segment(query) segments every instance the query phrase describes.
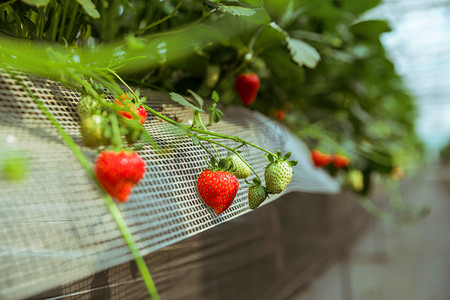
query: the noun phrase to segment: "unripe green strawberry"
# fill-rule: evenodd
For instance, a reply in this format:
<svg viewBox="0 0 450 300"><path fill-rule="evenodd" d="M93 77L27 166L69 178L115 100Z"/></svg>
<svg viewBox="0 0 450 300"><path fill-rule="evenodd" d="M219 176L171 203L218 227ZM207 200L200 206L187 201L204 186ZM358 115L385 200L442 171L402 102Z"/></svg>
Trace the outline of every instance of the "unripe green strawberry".
<svg viewBox="0 0 450 300"><path fill-rule="evenodd" d="M233 165L232 171L236 176L239 179L244 179L250 176L251 172L250 168L235 154L231 154L226 158L227 162L231 162Z"/></svg>
<svg viewBox="0 0 450 300"><path fill-rule="evenodd" d="M291 154L292 153L288 152L283 159L281 155L281 151L277 151L277 157L270 155L266 155L266 157L270 163L266 166L265 173L265 179L266 187L269 193L274 194L281 193L287 186L291 180L293 173L292 166L296 165L298 161L287 161Z"/></svg>
<svg viewBox="0 0 450 300"><path fill-rule="evenodd" d="M250 209L255 209L267 198L268 194L265 187L264 187L260 184L256 184L251 186L250 186L248 190L248 201Z"/></svg>
<svg viewBox="0 0 450 300"><path fill-rule="evenodd" d="M84 145L90 147L95 147L108 145L110 141L109 138L104 137L104 130L107 123L105 118L102 114L96 113L97 114L90 115L82 118L81 123L81 134Z"/></svg>
<svg viewBox="0 0 450 300"><path fill-rule="evenodd" d="M77 105L77 111L81 119L85 119L84 118L97 112L101 109L101 105L99 100L89 95L86 95L82 96Z"/></svg>

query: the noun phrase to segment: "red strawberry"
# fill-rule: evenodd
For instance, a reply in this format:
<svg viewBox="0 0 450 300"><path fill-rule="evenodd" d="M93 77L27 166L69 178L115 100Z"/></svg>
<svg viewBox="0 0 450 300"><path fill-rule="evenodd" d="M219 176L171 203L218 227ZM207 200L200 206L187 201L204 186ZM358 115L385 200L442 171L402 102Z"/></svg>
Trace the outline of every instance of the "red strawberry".
<svg viewBox="0 0 450 300"><path fill-rule="evenodd" d="M327 165L333 161L333 159L332 155L326 154L323 153L316 149L315 149L311 151L311 158L315 167L322 167Z"/></svg>
<svg viewBox="0 0 450 300"><path fill-rule="evenodd" d="M205 202L209 206L218 214L220 214L230 206L235 198L239 188L239 184L238 180L234 174L224 171L214 171L206 168L199 176L197 182L197 187L201 197Z"/></svg>
<svg viewBox="0 0 450 300"><path fill-rule="evenodd" d="M251 105L255 100L260 87L260 81L258 76L254 72L249 74L241 74L236 77L235 82L235 88L241 99L243 104L247 106Z"/></svg>
<svg viewBox="0 0 450 300"><path fill-rule="evenodd" d="M279 120L284 120L286 116L286 112L283 110L277 110L275 113L275 117Z"/></svg>
<svg viewBox="0 0 450 300"><path fill-rule="evenodd" d="M142 105L137 105L131 101L127 95L125 94L124 94L120 96L120 99L115 99L114 103L122 107L125 105L129 108L130 112L131 111L139 117L140 124L144 124L147 118L147 113L145 109ZM132 119L133 118L133 114L127 111L118 111L118 113L128 119Z"/></svg>
<svg viewBox="0 0 450 300"><path fill-rule="evenodd" d="M133 186L139 182L143 177L145 173L145 162L137 153L124 151L117 152L113 151L102 151L99 155L95 164L94 170L98 180L104 188L112 197L117 199L120 202L127 202Z"/></svg>
<svg viewBox="0 0 450 300"><path fill-rule="evenodd" d="M342 156L338 154L336 154L333 159L333 165L338 169L346 167L350 162L349 158Z"/></svg>

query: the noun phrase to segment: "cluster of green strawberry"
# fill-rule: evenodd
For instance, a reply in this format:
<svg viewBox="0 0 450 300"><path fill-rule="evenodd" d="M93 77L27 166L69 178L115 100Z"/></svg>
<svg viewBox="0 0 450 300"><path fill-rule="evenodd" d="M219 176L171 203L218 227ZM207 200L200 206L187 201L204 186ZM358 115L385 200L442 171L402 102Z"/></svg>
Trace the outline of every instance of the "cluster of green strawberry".
<svg viewBox="0 0 450 300"><path fill-rule="evenodd" d="M82 96L77 105L77 110L81 120L80 126L82 139L85 146L99 148L101 151L95 163L94 170L97 180L108 194L120 202L126 202L130 196L132 188L136 184L144 177L146 168L144 160L135 152L131 150L125 150L122 146L121 137L122 133L126 138L130 145L137 140L142 132L141 124L144 124L147 118L147 113L142 104L145 98L140 99L138 91L131 94L124 94L112 103L106 103L102 97L98 98L88 95Z"/></svg>
<svg viewBox="0 0 450 300"><path fill-rule="evenodd" d="M217 164L215 158L212 158L208 168L203 171L198 178L197 183L197 187L200 195L204 202L218 214L220 214L230 207L235 198L239 188L239 183L238 179L246 179L251 175L251 169L238 154L231 154L227 158L219 160ZM293 172L292 167L296 165L297 161L288 161L291 154L289 151L283 158L281 151L278 150L276 155L271 153L265 155L269 162L265 169L264 175L266 186L263 186L258 176L254 178L251 183L246 180L248 187L248 204L251 209L255 209L267 198L269 194L277 194L282 192L287 186L292 178Z"/></svg>

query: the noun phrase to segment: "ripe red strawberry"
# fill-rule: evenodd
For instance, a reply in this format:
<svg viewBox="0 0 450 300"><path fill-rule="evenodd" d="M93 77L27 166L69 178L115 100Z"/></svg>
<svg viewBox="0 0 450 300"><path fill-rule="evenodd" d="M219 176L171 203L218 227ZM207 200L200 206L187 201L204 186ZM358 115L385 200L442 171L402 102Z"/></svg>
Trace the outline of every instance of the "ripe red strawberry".
<svg viewBox="0 0 450 300"><path fill-rule="evenodd" d="M286 112L283 110L277 110L275 113L275 117L279 120L284 120L286 116Z"/></svg>
<svg viewBox="0 0 450 300"><path fill-rule="evenodd" d="M94 169L97 178L106 191L114 198L121 202L126 202L128 199L134 185L138 183L143 177L145 173L145 161L135 152L122 151L118 152L114 151L102 151L97 158Z"/></svg>
<svg viewBox="0 0 450 300"><path fill-rule="evenodd" d="M329 164L333 161L333 156L329 154L325 154L316 149L313 149L311 152L311 158L315 167L321 167L325 166Z"/></svg>
<svg viewBox="0 0 450 300"><path fill-rule="evenodd" d="M235 175L229 172L223 171L214 171L206 168L199 176L197 182L197 187L201 197L207 205L211 207L217 214L220 214L230 206L235 198L239 188L239 182Z"/></svg>
<svg viewBox="0 0 450 300"><path fill-rule="evenodd" d="M254 72L249 74L241 74L236 77L235 82L235 87L237 92L241 99L242 103L246 106L251 105L255 100L260 87L260 81L258 76Z"/></svg>
<svg viewBox="0 0 450 300"><path fill-rule="evenodd" d="M135 103L135 101L130 100L130 98L126 95L128 94L124 94L120 96L120 99L115 99L114 103L122 107L126 105L128 109L139 117L140 124L144 124L147 118L147 113L144 107L139 103ZM118 113L128 119L132 119L133 118L133 114L128 111L118 111Z"/></svg>
<svg viewBox="0 0 450 300"><path fill-rule="evenodd" d="M341 169L339 168L344 168L350 163L350 159L347 157L337 154L336 154L333 159L333 164L336 168Z"/></svg>

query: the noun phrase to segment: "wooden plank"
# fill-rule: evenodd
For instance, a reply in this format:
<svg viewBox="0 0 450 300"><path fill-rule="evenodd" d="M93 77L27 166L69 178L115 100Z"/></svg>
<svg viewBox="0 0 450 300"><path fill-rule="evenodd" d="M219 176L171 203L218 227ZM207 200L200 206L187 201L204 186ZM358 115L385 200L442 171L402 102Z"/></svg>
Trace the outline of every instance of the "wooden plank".
<svg viewBox="0 0 450 300"><path fill-rule="evenodd" d="M372 219L359 205L352 195L341 193L336 195L289 193L278 200L240 217L219 226L148 255L146 259L162 299L262 299L288 299L308 284L330 264L344 255L350 248L352 244L368 225ZM149 299L144 286L134 262L130 262L65 285L29 299L38 299L65 295L65 299Z"/></svg>

